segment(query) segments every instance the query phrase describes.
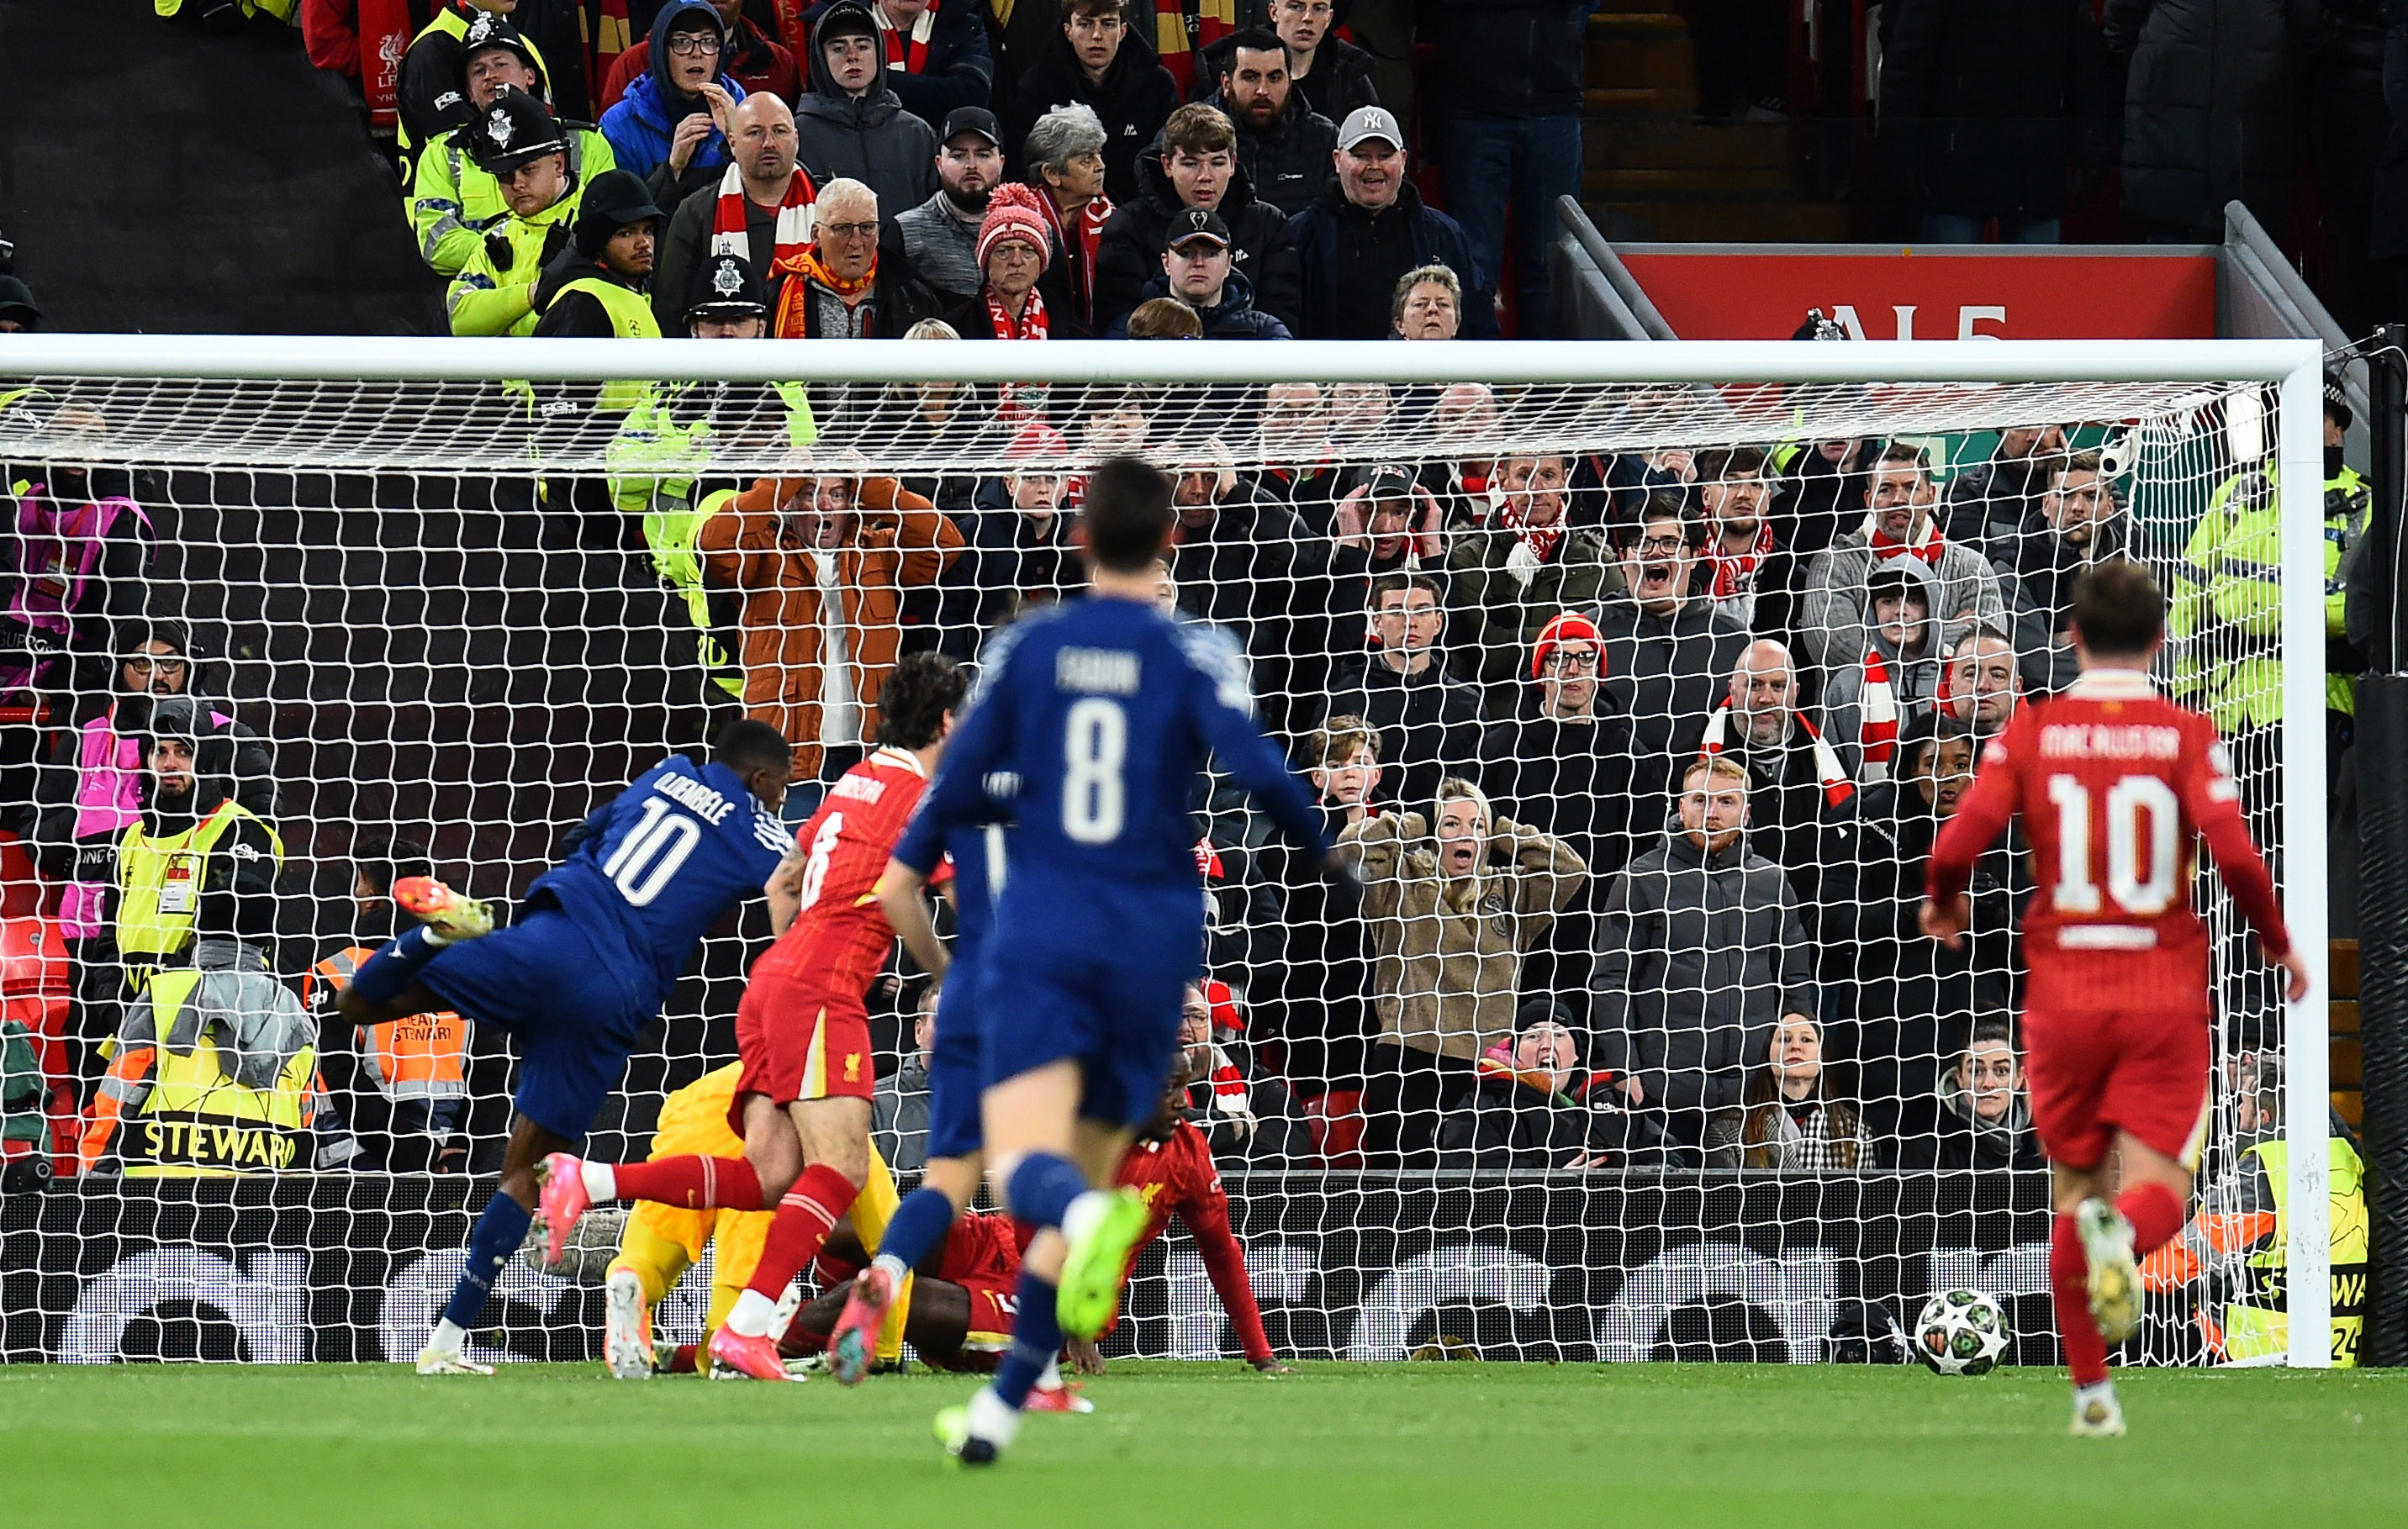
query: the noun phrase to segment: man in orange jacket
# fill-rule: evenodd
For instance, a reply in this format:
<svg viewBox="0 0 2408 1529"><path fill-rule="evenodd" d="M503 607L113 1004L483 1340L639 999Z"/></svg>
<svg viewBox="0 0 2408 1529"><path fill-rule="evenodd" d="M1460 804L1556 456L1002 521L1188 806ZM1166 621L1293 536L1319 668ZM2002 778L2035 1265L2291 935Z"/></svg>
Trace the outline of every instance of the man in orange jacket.
<svg viewBox="0 0 2408 1529"><path fill-rule="evenodd" d="M925 498L904 491L896 479L839 469L796 478L765 479L717 507L697 533L706 587L739 594L744 703L750 716L778 728L795 748L795 782L826 779L858 761L874 728L873 707L917 621L906 609L908 591L932 590L964 544L960 531ZM819 792L790 790L785 816L809 816ZM934 631L912 646L934 648Z"/></svg>

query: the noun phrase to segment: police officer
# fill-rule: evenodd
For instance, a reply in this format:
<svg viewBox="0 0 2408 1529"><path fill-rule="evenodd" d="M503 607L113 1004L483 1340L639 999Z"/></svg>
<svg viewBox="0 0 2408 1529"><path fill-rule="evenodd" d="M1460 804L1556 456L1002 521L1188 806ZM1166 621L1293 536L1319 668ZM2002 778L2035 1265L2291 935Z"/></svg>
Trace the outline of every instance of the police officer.
<svg viewBox="0 0 2408 1529"><path fill-rule="evenodd" d="M397 146L407 163L416 148L471 120L472 108L462 90L462 50L478 18L489 14L507 16L523 37L554 100L566 111L581 117L591 111L591 96L584 72L580 36L584 24L578 7L564 0L446 0L411 41L402 59L396 97Z"/></svg>
<svg viewBox="0 0 2408 1529"><path fill-rule="evenodd" d="M485 113L461 131L467 159L494 178L509 212L499 223L485 232L448 288L446 302L452 334L464 336L523 336L535 333L540 315L536 294L548 267L568 251L583 193L570 164L567 136L551 112L536 98L514 90L502 93Z"/></svg>
<svg viewBox="0 0 2408 1529"><path fill-rule="evenodd" d="M393 884L404 877L435 875L426 849L406 841L369 840L354 850L352 895L356 938L314 965L303 980L305 1005L317 1016L322 1031L330 1026L351 1029L361 1076L351 1114L354 1130L368 1144L382 1138L381 1167L394 1172L460 1171L466 1166L466 1138L463 1131L467 1092L465 1075L467 1025L458 1013L443 1009L407 1016L366 1026L351 1026L337 1018L339 995L356 971L383 941L415 920L403 921L390 896Z"/></svg>
<svg viewBox="0 0 2408 1529"><path fill-rule="evenodd" d="M2271 854L2279 842L2280 727L2284 708L2281 646L2283 541L2277 464L2272 455L2221 484L2183 551L2169 630L2176 644L2175 684L2178 696L2209 712L2229 742L2253 835ZM2324 515L2328 724L2337 748L2347 743L2358 661L2344 635L2347 563L2365 532L2371 503L2371 487L2343 461L2343 436L2353 418L2337 377L2328 376L2324 391Z"/></svg>
<svg viewBox="0 0 2408 1529"><path fill-rule="evenodd" d="M738 601L729 593L706 591L695 548L697 527L742 485L701 476L716 450L752 451L809 447L818 436L804 385L798 383L748 384L699 381L655 388L629 413L607 453L616 472L610 481L613 501L624 513L638 515L656 571L676 593L695 626L707 680L706 700L740 703L744 679L735 658ZM697 263L682 311L688 338L756 339L767 336L767 303L759 276L741 254L722 251Z"/></svg>
<svg viewBox="0 0 2408 1529"><path fill-rule="evenodd" d="M487 233L500 225L512 210L494 175L471 159L466 122L423 146L417 158L410 189L409 217L422 256L432 268L446 278L457 276ZM506 91L515 90L550 105L547 84L538 54L515 28L499 14L479 12L463 39L459 88L474 118L487 114ZM561 121L570 182L579 184L616 165L609 141L588 123Z"/></svg>

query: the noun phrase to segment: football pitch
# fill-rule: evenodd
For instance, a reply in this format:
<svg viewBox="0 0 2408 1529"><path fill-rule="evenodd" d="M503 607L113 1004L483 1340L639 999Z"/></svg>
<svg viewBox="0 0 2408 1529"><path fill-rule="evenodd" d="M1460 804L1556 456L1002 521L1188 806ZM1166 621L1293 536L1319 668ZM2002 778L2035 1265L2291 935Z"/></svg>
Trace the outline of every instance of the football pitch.
<svg viewBox="0 0 2408 1529"><path fill-rule="evenodd" d="M947 1466L930 1434L930 1417L975 1383L922 1373L844 1391L824 1379L783 1388L679 1378L614 1383L595 1365L509 1365L493 1379L421 1379L403 1366L32 1365L0 1368L0 1491L21 1523L448 1525L857 1523L947 1529L1007 1525L1732 1524L1742 1513L1784 1525L2408 1522L2408 1373L2150 1372L2120 1380L2132 1434L2120 1440L2071 1440L2061 1371L2007 1369L1979 1379L1940 1379L1917 1369L1766 1365L1304 1365L1291 1377L1262 1378L1239 1365L1124 1362L1089 1386L1096 1415L1034 1417L1002 1466L975 1474Z"/></svg>

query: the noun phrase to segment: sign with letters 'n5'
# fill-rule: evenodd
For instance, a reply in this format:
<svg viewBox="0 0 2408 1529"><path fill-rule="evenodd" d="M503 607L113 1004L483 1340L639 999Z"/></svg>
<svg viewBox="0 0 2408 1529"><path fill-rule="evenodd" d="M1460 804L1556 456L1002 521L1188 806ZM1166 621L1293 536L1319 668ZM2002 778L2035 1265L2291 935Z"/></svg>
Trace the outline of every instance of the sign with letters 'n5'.
<svg viewBox="0 0 2408 1529"><path fill-rule="evenodd" d="M2198 252L2021 252L1992 246L1976 254L1887 247L1770 252L1720 248L1625 247L1620 252L1626 266L1676 335L1683 339L1775 339L1792 336L1812 309L1820 308L1856 339L2214 338L2216 258Z"/></svg>

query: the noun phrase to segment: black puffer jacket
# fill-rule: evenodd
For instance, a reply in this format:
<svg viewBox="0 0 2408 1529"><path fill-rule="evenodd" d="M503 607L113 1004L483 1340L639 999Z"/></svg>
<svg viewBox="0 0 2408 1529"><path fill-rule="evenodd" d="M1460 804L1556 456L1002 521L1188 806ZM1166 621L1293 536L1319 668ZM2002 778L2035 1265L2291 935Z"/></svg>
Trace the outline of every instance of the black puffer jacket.
<svg viewBox="0 0 2408 1529"><path fill-rule="evenodd" d="M1332 176L1337 132L1336 122L1311 108L1299 92L1291 91L1286 108L1268 132L1255 134L1232 111L1217 91L1204 99L1231 117L1237 128L1237 156L1256 197L1290 217L1310 206Z"/></svg>
<svg viewBox="0 0 2408 1529"><path fill-rule="evenodd" d="M1028 131L1045 112L1067 104L1084 104L1095 109L1105 129L1106 193L1116 205L1134 198L1139 191L1137 162L1140 152L1154 140L1170 113L1182 103L1177 83L1153 48L1132 32L1125 38L1099 85L1089 81L1067 36L1057 26L1044 53L1020 77L1016 96L1007 105L998 95L997 106L1009 165L1014 178L1028 179L1024 151Z"/></svg>
<svg viewBox="0 0 2408 1529"><path fill-rule="evenodd" d="M2112 161L2112 140L2084 130L2102 117L2102 50L2086 0L2043 0L2038 5L2000 6L1988 0L1903 0L1884 54L1881 97L1883 140L1888 165L1901 191L1928 211L1976 217L2054 219L2063 210L2068 173L2080 148L2088 150L2100 168Z"/></svg>
<svg viewBox="0 0 2408 1529"><path fill-rule="evenodd" d="M2238 198L2277 237L2288 227L2295 104L2292 42L2312 36L2316 21L2313 0L2107 0L2103 27L2110 50L2131 56L2124 100L2123 206L2127 215L2152 227L2215 238L2225 203Z"/></svg>
<svg viewBox="0 0 2408 1529"><path fill-rule="evenodd" d="M851 18L856 25L867 24L869 9L856 0L838 0L821 13L810 52L807 90L796 105L797 157L820 188L839 176L863 181L877 194L881 218L888 221L927 200L939 188L934 164L937 147L934 128L904 108L898 96L887 85L883 51L877 51L871 83L863 97L852 98L835 82L816 40L836 21Z"/></svg>
<svg viewBox="0 0 2408 1529"><path fill-rule="evenodd" d="M1522 118L1580 114L1584 107L1586 21L1590 7L1580 0L1452 0L1440 8L1435 42L1445 86L1442 98L1484 115Z"/></svg>
<svg viewBox="0 0 2408 1529"><path fill-rule="evenodd" d="M1159 134L1135 162L1140 193L1117 204L1102 231L1097 255L1096 314L1099 329L1129 313L1143 300L1146 284L1164 275L1163 249L1171 220L1183 207L1165 168ZM1217 208L1233 238L1233 271L1249 279L1255 308L1280 320L1291 333L1301 333L1302 288L1300 267L1285 214L1257 198L1243 165L1236 169Z"/></svg>

